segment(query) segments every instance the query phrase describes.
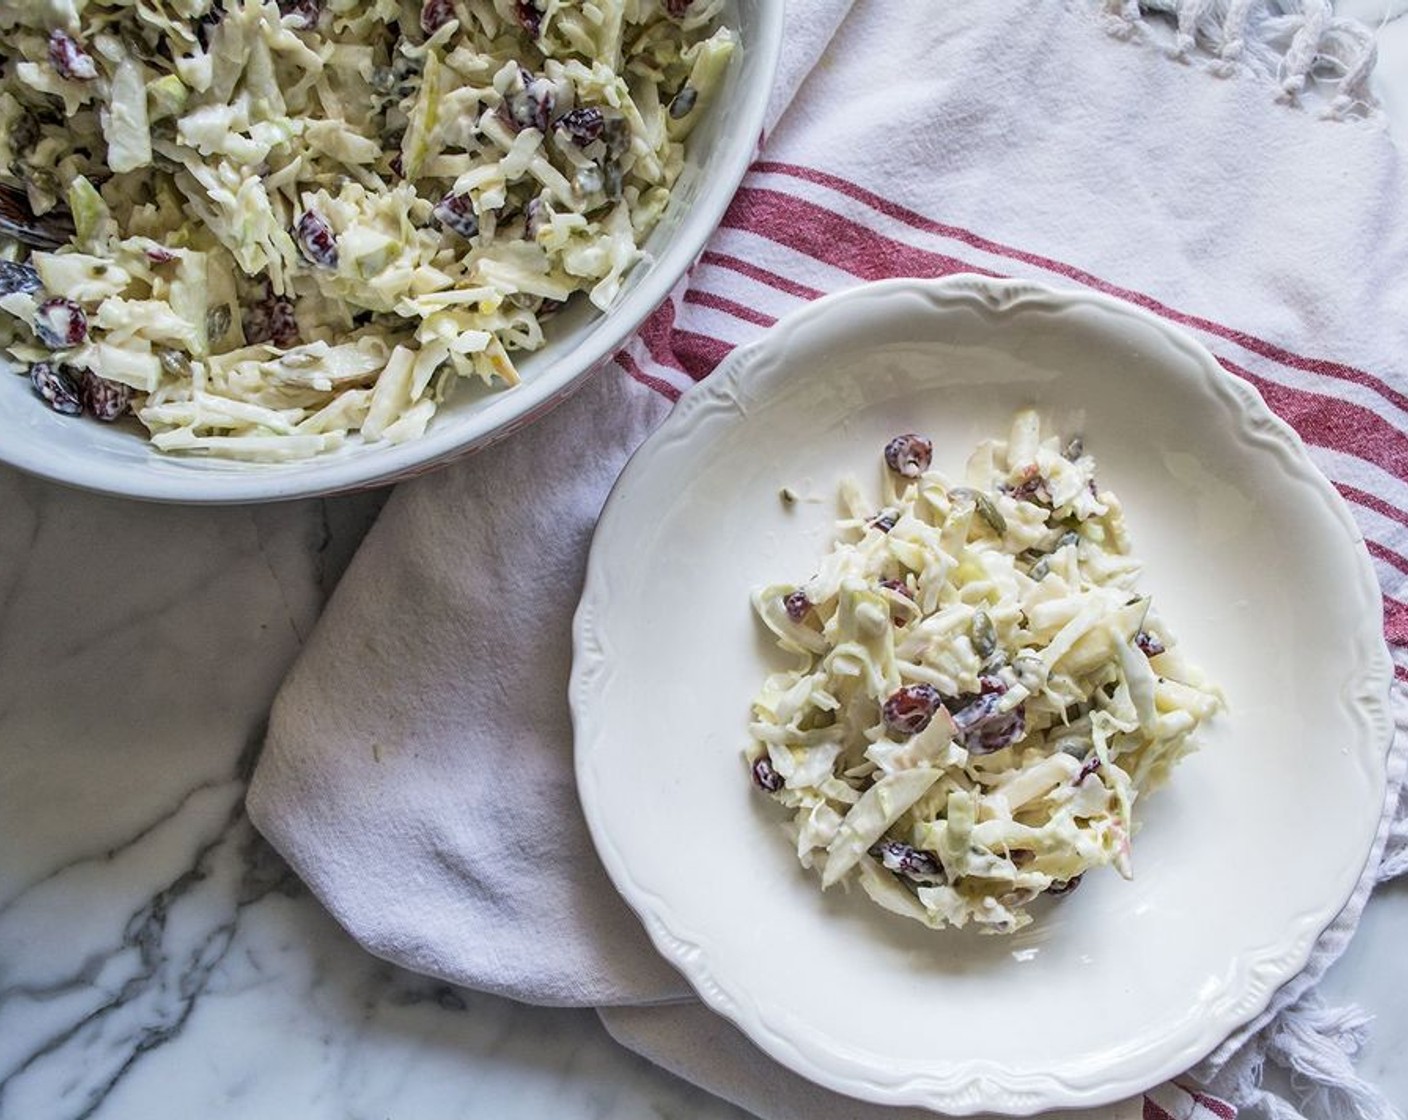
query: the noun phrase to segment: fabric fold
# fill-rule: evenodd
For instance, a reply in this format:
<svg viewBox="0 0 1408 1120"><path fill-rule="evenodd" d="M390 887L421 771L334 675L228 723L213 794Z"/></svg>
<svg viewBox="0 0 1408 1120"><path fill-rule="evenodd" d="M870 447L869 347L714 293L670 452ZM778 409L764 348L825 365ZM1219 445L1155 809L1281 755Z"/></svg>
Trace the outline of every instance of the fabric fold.
<svg viewBox="0 0 1408 1120"><path fill-rule="evenodd" d="M668 402L621 377L597 376L542 421L477 456L472 469L452 468L399 488L371 530L273 707L269 745L260 760L248 800L251 817L342 924L374 954L448 981L540 1004L611 1004L683 997L688 986L659 956L598 865L575 794L567 697L571 624L595 517L611 483L642 437L667 412Z"/></svg>

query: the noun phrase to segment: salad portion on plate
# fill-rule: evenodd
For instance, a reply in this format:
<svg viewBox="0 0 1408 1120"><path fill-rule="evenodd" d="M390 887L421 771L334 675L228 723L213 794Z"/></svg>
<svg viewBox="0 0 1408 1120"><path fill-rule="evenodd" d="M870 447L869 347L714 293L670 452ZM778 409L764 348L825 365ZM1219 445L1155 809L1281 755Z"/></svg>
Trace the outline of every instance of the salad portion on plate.
<svg viewBox="0 0 1408 1120"><path fill-rule="evenodd" d="M897 436L884 448L883 497L877 505L850 479L841 488L848 515L838 526L841 537L808 581L766 586L753 595L757 614L798 666L769 676L754 703L749 768L754 784L790 809L798 859L819 871L823 887L854 879L883 908L935 927L975 925L985 932L1011 933L1033 920L1026 904L1040 896L1070 892L1091 869L1109 865L1130 878L1135 800L1164 783L1200 725L1222 706L1220 695L1180 653L1147 594L1135 588L1140 570L1117 495L1096 486L1096 463L1077 437L1063 444L1030 408L1017 413L1007 439L981 442L958 481L932 468L932 442L916 433Z"/></svg>
<svg viewBox="0 0 1408 1120"><path fill-rule="evenodd" d="M543 322L577 292L606 309L662 215L684 166L686 141L720 85L738 37L721 23L722 0L201 0L177 4L65 2L0 5L0 187L22 189L33 220L0 224L0 362L31 380L37 397L56 411L112 420L133 411L158 449L250 460L304 459L337 448L352 433L396 444L419 436L458 382L511 386L518 378L512 354L544 345Z"/></svg>

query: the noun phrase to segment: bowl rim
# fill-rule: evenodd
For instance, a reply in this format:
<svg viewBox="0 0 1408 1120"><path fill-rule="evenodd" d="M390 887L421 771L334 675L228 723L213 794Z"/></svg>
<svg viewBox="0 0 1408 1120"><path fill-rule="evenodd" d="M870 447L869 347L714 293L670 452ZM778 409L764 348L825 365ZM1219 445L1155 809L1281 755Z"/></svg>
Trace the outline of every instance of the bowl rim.
<svg viewBox="0 0 1408 1120"><path fill-rule="evenodd" d="M371 489L427 473L509 436L550 410L610 361L698 259L722 219L757 152L773 91L783 42L785 0L741 1L752 17L740 51L756 56L756 76L728 107L730 121L719 129L717 144L724 149L710 175L713 184L696 195L673 234L655 256L636 265L648 269L607 312L596 312L596 324L577 347L565 350L517 385L497 394L489 405L438 431L434 424L422 437L400 444L375 446L353 454L282 463L243 463L207 458L167 456L147 444L148 455L140 461L103 460L100 453L75 455L69 443L38 445L0 440L0 462L48 481L104 495L163 503L202 505L256 504Z"/></svg>

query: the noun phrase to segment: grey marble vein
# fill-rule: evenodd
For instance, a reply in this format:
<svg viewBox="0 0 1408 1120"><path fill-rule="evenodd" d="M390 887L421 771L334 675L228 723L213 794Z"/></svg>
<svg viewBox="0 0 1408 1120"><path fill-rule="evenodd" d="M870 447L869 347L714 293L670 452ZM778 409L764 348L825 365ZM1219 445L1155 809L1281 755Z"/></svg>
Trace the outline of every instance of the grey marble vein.
<svg viewBox="0 0 1408 1120"><path fill-rule="evenodd" d="M212 881L212 868L221 848L240 831L243 815L238 798L221 835L197 849L192 866L164 885L132 913L122 929L120 940L103 953L87 957L76 973L42 989L0 986L0 1008L14 998L43 999L101 981L109 963L126 957L130 969L114 991L109 977L106 996L92 1010L39 1041L16 1067L0 1076L0 1110L4 1110L11 1093L26 1094L25 1075L36 1072L42 1081L47 1067L62 1066L66 1083L53 1104L77 1119L94 1115L118 1083L146 1053L177 1038L216 968L230 947L242 907L259 900L260 894L237 901L232 914L182 947L168 942L175 937L174 912L197 896L197 888ZM122 1018L137 1019L129 1013L136 1005L145 1005L140 1022L124 1023ZM106 1040L108 1052L94 1054L94 1041Z"/></svg>
<svg viewBox="0 0 1408 1120"><path fill-rule="evenodd" d="M386 495L358 495L250 509L190 510L116 502L0 472L0 1120L139 1120L297 1117L301 1120L434 1120L464 1117L741 1117L740 1113L634 1058L611 1042L590 1012L533 1009L408 974L363 953L339 930L243 816L243 792L272 695Z"/></svg>

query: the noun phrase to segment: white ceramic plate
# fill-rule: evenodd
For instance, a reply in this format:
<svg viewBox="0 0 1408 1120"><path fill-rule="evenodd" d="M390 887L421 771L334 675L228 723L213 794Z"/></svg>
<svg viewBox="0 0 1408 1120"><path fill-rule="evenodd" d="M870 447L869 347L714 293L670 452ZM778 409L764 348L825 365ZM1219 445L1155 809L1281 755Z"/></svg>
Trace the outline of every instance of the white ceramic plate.
<svg viewBox="0 0 1408 1120"><path fill-rule="evenodd" d="M722 217L757 148L782 40L784 5L778 0L727 0L723 20L740 33L740 43L716 102L690 139L685 167L665 215L644 246L649 257L632 269L615 304L604 315L580 300L545 327L549 342L543 350L516 358L523 381L515 388L492 390L462 383L421 438L404 444L363 443L355 436L338 452L295 463L253 464L158 453L134 420L110 426L57 415L35 400L26 377L0 375L1 462L59 482L111 494L170 502L229 503L279 500L373 486L421 473L511 434L562 400L588 374L605 363L668 293L701 251Z"/></svg>
<svg viewBox="0 0 1408 1120"><path fill-rule="evenodd" d="M600 519L576 626L572 698L578 782L590 829L609 873L662 952L708 1001L777 1060L817 1082L859 1098L965 1114L981 1109L1018 1114L1119 1100L1182 1072L1266 1006L1349 896L1367 858L1385 787L1390 663L1381 637L1380 596L1364 546L1342 502L1251 387L1225 373L1199 344L1145 313L1101 297L968 277L939 282L889 281L822 300L787 319L691 393L627 466ZM766 671L782 664L750 612L749 591L769 581L806 578L831 539L837 479L846 472L878 485L881 449L892 435L914 429L934 438L936 465L956 471L979 439L1004 432L1014 410L1032 404L1066 433L1079 432L1125 506L1148 589L1188 654L1224 687L1230 707L1168 786L1143 804L1131 883L1103 871L1014 937L931 931L881 911L859 892L821 894L815 876L800 869L780 829L781 809L752 790L742 759L750 701ZM778 498L784 484L810 498L788 509Z"/></svg>

